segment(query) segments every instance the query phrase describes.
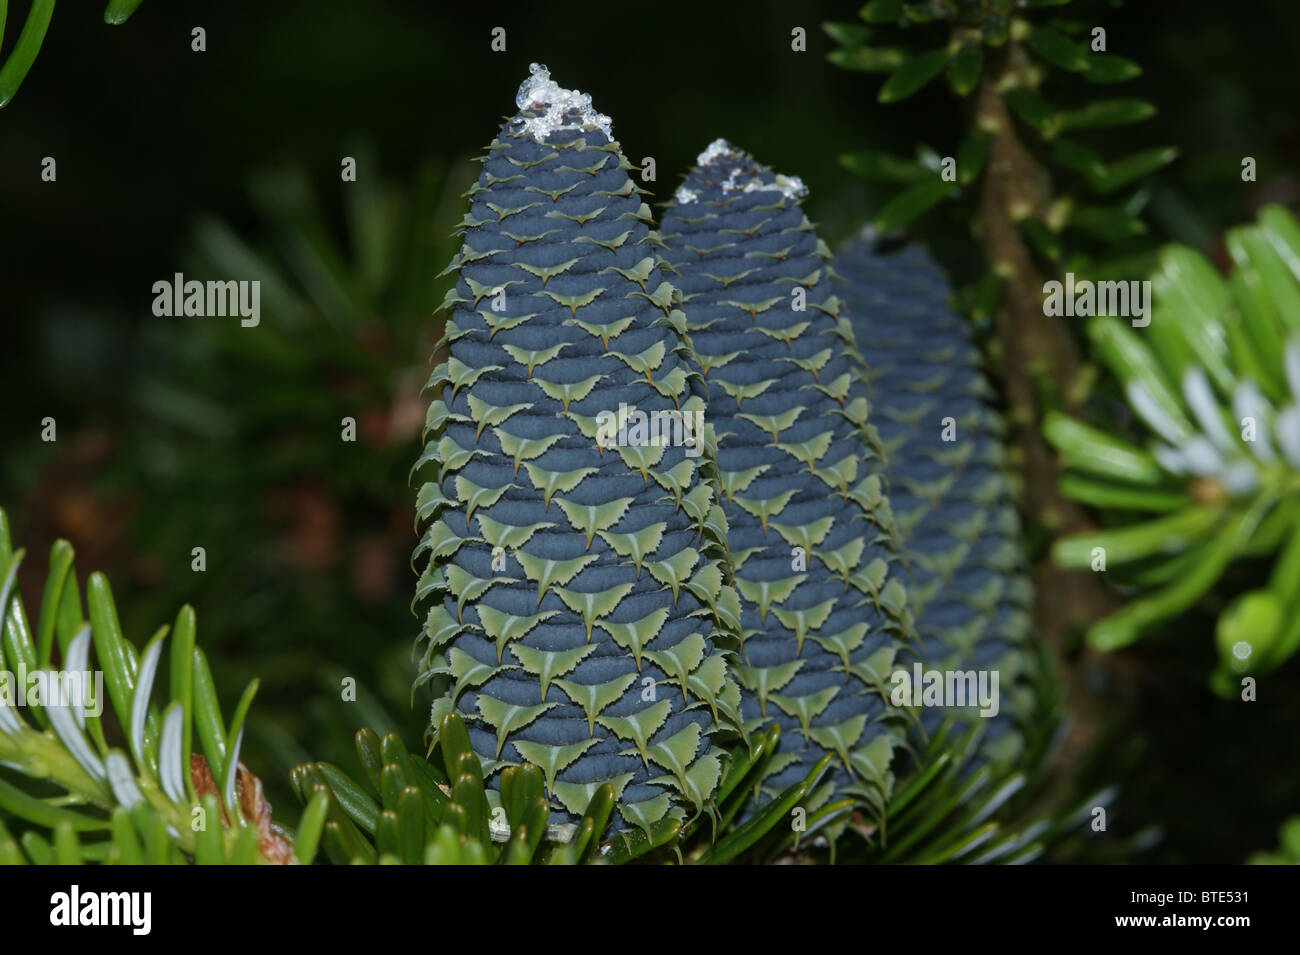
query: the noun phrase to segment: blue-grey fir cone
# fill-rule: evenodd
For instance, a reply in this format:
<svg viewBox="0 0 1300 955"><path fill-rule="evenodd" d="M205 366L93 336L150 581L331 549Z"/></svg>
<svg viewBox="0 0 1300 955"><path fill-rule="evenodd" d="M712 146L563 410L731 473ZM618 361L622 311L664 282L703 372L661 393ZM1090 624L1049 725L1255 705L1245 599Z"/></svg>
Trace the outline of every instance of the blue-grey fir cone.
<svg viewBox="0 0 1300 955"><path fill-rule="evenodd" d="M889 500L906 549L910 572L908 587L925 669L998 671L998 714L982 720L981 756L1001 765L1015 760L1023 743L1018 720L1030 711L1028 642L1031 632L1031 589L1025 567L1017 505L1005 473L1003 421L990 402L992 393L967 321L949 307L950 285L940 268L918 244L890 250L869 235L851 241L835 258L836 288L869 364L874 424L884 445L889 472ZM921 724L932 733L950 710L924 708Z"/></svg>
<svg viewBox="0 0 1300 955"><path fill-rule="evenodd" d="M581 94L561 89L538 67L519 95L520 108L490 145L465 220L443 343L447 358L433 371L423 457L427 480L418 494L418 521L426 525L414 559L426 562L415 599L427 608L419 683L434 686L433 729L452 707L463 716L489 779L506 765L529 761L543 769L554 823L574 822L601 783L612 783L619 797L614 830L693 815L710 802L722 768L715 732L738 725L738 695L723 650L738 643L738 601L726 578L725 523L708 476L712 450L681 429L659 445L635 429L602 431L603 412L703 414L702 393L684 357L682 317L658 254L659 238L608 123Z"/></svg>
<svg viewBox="0 0 1300 955"><path fill-rule="evenodd" d="M901 712L887 704L887 681L910 624L879 457L871 432L864 368L839 310L828 275L828 251L801 210L802 183L775 173L720 139L704 151L665 212L662 229L668 260L677 272L692 354L708 385L708 415L716 433L719 477L742 613L743 657L734 668L742 691L742 712L749 732L775 719L782 729L781 745L761 789L767 798L801 779L825 753L835 754L830 778L835 794L856 796L877 813L884 811L892 785L891 761L905 731Z"/></svg>

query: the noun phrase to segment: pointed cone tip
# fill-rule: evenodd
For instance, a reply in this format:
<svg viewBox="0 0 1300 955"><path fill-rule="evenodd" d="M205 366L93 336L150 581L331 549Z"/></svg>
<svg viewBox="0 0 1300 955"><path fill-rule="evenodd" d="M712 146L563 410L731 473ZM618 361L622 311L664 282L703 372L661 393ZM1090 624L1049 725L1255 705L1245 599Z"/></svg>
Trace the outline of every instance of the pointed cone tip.
<svg viewBox="0 0 1300 955"><path fill-rule="evenodd" d="M722 137L713 141L697 157L697 162L675 194L673 203L683 205L698 202L704 193L718 189L726 196L734 192L780 192L787 200L796 201L807 195L808 190L799 177L780 174L759 162L749 153L735 146ZM725 179L719 174L726 172Z"/></svg>

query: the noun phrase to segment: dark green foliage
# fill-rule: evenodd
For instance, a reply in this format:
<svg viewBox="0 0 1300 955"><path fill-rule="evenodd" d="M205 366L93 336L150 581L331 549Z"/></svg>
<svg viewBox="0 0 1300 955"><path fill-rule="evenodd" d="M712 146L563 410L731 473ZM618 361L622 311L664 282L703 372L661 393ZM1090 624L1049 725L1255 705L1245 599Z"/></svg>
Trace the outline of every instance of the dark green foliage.
<svg viewBox="0 0 1300 955"><path fill-rule="evenodd" d="M153 318L124 397L129 403L117 453L102 468L106 518L138 500L119 546L128 551L135 575L115 574L130 625L144 626L183 602L202 607L215 680L222 691L235 692L255 676L263 686L247 740L255 760L275 768L266 784L279 802L290 797L282 777L308 757L344 759L351 734L363 725L414 736L424 721L409 708L408 648L390 639L405 626L410 520L407 480L425 409L418 392L428 372L423 359L439 335L428 319L452 282L437 273L460 244L449 235L460 215L456 194L471 181L466 169L422 161L407 185L386 177L373 148L354 143L357 181L320 184L296 163L258 170L246 187L255 222L239 230L226 221L204 216L195 226L176 269L197 282L237 276L261 283L261 322L246 328L237 317ZM206 571L191 573L190 550L200 544L206 551ZM356 704L338 701L343 678L356 680Z"/></svg>
<svg viewBox="0 0 1300 955"><path fill-rule="evenodd" d="M1300 817L1291 817L1279 829L1279 848L1273 852L1257 852L1247 860L1249 864L1264 865L1300 865Z"/></svg>
<svg viewBox="0 0 1300 955"><path fill-rule="evenodd" d="M49 571L34 629L14 584L25 552L12 550L7 515L0 509L0 673L5 673L5 698L0 715L0 862L162 864L289 861L294 847L272 825L259 782L239 763L244 723L258 684L250 684L226 724L204 653L195 646L195 614L184 606L173 628L160 627L141 651L123 635L109 584L101 574L91 574L86 586L84 610L71 545L61 540L52 548ZM161 708L152 701L163 670L169 671L167 704ZM102 670L102 692L87 675Z"/></svg>
<svg viewBox="0 0 1300 955"><path fill-rule="evenodd" d="M706 810L725 768L711 735L737 720L738 691L729 677L722 647L734 643L739 606L726 579L726 523L708 482L709 438L696 426L690 447L617 432L621 409L693 426L704 405L683 356L673 287L663 279L649 213L627 173L630 167L597 118L555 109L558 99L528 101L521 91L522 112L508 121L490 148L472 197L444 341L448 355L432 374L423 466L437 467L418 494L418 521L428 522L415 558L428 557L415 599L430 602L423 631L419 684L431 683L436 691L432 729L453 709L463 715L485 776L499 786L501 771L528 760L542 768L554 822L575 824L599 788L609 783L617 801L614 828L644 830ZM568 95L552 85L541 95Z"/></svg>
<svg viewBox="0 0 1300 955"><path fill-rule="evenodd" d="M776 751L780 729L775 726L732 749L715 795L716 813L687 822L667 817L649 827L602 835L616 809L615 788L607 783L597 788L574 825L547 825L544 771L529 762L501 770L498 790L484 787L481 765L458 714L445 715L438 733L439 745L427 761L411 755L394 734L381 738L367 729L355 734L356 755L363 774L355 779L324 762L296 767L293 782L301 798L322 801L322 848L326 859L337 864L403 863L408 864L724 864L730 862L764 863L791 851L803 851L826 828L843 822L853 807L850 801L836 802L810 815L805 831L795 833L787 823L791 808L804 801L824 774L829 756L757 814L748 813L756 785ZM458 767L457 783L448 786L452 766Z"/></svg>
<svg viewBox="0 0 1300 955"><path fill-rule="evenodd" d="M821 800L836 792L855 796L876 815L883 814L892 784L891 761L900 738L899 713L888 706L886 685L909 618L892 538L892 522L881 479L883 470L868 422L865 370L829 282L828 253L798 205L801 186L718 140L703 154L665 214L663 230L669 258L679 275L694 360L709 385L709 418L718 437L718 477L730 530L728 539L743 609L744 652L734 671L744 691L743 713L751 733L774 719L782 728L781 754L769 767L763 792L772 797L808 772L827 752L836 758Z"/></svg>
<svg viewBox="0 0 1300 955"><path fill-rule="evenodd" d="M1059 265L1067 259L1074 271L1130 269L1123 243L1147 232L1140 215L1149 198L1145 191L1119 194L1172 161L1178 150L1159 146L1111 159L1097 151L1113 128L1146 120L1156 108L1143 100L1111 95L1111 86L1140 76L1138 64L1111 50L1110 39L1093 34L1106 21L1100 4L1088 2L1021 4L1008 0L985 2L877 0L858 11L863 23L826 23L823 28L840 47L829 54L830 62L849 70L887 74L876 98L889 104L911 97L944 73L952 93L972 101L964 131L956 139L936 139L918 147L915 160L869 149L840 157L845 168L871 180L902 189L881 207L874 224L881 233L908 225L944 202L972 200L980 193L991 143L1012 120L1034 159L1052 173L1058 192L1007 210L1029 248L1046 261ZM1036 183L1018 182L1019 195L1030 195ZM1037 170L1014 169L1016 177L1037 176Z"/></svg>
<svg viewBox="0 0 1300 955"><path fill-rule="evenodd" d="M8 56L0 60L0 109L9 103L26 77L42 47L55 7L55 0L32 0L27 16L20 33ZM110 0L104 12L104 22L114 26L125 22L143 0ZM3 41L8 13L8 0L0 0L0 45Z"/></svg>

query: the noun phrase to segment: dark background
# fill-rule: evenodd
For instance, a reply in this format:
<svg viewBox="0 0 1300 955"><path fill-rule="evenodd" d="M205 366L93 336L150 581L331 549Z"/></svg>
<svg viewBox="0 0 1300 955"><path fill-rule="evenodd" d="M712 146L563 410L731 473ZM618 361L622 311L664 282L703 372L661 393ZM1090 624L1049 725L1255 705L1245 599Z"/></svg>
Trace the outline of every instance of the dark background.
<svg viewBox="0 0 1300 955"><path fill-rule="evenodd" d="M253 674L263 679L244 757L277 800L291 800L283 771L308 756L347 761L347 726L393 726L418 746L425 704L410 705L412 510L406 472L418 453L419 397L439 322L430 316L449 280L435 278L457 245L448 235L465 209L457 196L478 172L469 159L491 140L532 60L546 62L559 84L590 92L632 162L656 158L655 201L665 201L700 149L721 135L811 187L806 207L832 247L878 210L884 197L837 165L837 155L862 147L955 149L960 107L940 84L898 107L877 106L878 77L833 68L821 21L854 19L858 3L500 5L330 0L212 3L146 2L122 28L102 24L102 3L60 3L40 57L12 104L0 113L0 500L32 556L63 535L77 546L79 571L110 574L128 636L140 643L188 599L227 702ZM1119 94L1148 97L1161 113L1139 129L1120 128L1114 153L1173 143L1182 157L1152 184L1147 216L1155 239L1184 241L1223 261L1220 235L1268 200L1297 205L1300 164L1300 5L1289 1L1137 0L1103 15L1111 49L1143 64L1146 74ZM1300 720L1295 661L1253 707L1220 702L1203 684L1212 656L1210 616L1132 654L1142 674L1140 699L1119 718L1114 745L1124 791L1116 816L1129 831L1156 824L1165 837L1143 860L1233 862L1275 843L1279 821L1300 809L1295 759ZM236 319L154 318L151 285L179 270L199 279L211 265L215 222L254 254L247 278L275 269L303 305L302 322L283 321L263 296L261 327L240 330ZM362 157L358 175L384 192L370 209L398 233L391 247L357 236L357 201L338 177L343 155ZM938 219L923 236L959 282L978 277L976 250L963 223ZM29 556L21 582L29 607L37 603L44 559ZM343 675L361 681L359 707L334 702ZM341 415L359 419L358 443L338 441ZM332 306L318 263L350 293ZM6 52L16 37L27 4L11 3ZM1259 183L1240 183L1240 159L1258 159ZM58 442L39 442L40 419L57 418ZM209 571L191 572L190 547L206 547ZM508 52L490 52L491 27L506 27ZM791 27L808 30L808 52L790 51ZM190 51L191 27L207 29L207 53ZM58 182L40 182L43 156L57 159Z"/></svg>

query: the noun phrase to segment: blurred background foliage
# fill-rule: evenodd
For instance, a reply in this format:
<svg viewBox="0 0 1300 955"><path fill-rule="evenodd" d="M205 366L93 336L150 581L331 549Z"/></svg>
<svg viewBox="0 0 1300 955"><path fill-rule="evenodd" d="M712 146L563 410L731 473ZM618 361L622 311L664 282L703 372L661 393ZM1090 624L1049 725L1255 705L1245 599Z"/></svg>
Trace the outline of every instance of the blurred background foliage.
<svg viewBox="0 0 1300 955"><path fill-rule="evenodd" d="M660 4L611 22L606 4L500 10L396 1L287 0L208 7L147 3L119 30L60 6L40 56L0 122L0 499L13 515L16 534L37 554L62 535L76 544L80 566L112 576L128 635L138 640L192 601L223 699L256 675L263 681L244 751L278 807L292 808L287 769L310 758L347 763L353 728L394 729L416 744L426 714L410 705L411 464L416 456L430 349L464 191L479 169L467 159L487 144L533 59L546 62L562 84L592 92L632 162L655 158L662 202L704 145L721 135L809 184L808 212L832 247L881 211L898 187L853 176L838 159L868 150L913 155L920 142L951 156L965 128L958 99L936 82L900 105L879 106L880 76L841 70L826 59L837 45L820 24L855 21L859 3L736 5ZM1140 126L1115 128L1111 156L1171 145L1181 157L1143 184L1151 242L1179 241L1227 267L1223 234L1270 201L1295 208L1300 197L1300 111L1293 50L1300 6L1281 0L1227 6L1213 0L1146 0L1103 11L1111 50L1140 62L1145 73L1122 88L1160 110ZM1128 652L1140 678L1108 746L1124 792L1111 824L1131 832L1158 826L1165 835L1144 860L1234 862L1276 841L1279 822L1300 807L1300 782L1291 769L1300 721L1297 665L1280 669L1259 702L1247 707L1209 695L1203 677L1214 662L1213 609ZM189 278L262 278L262 324L242 329L237 319L153 317L151 285L179 270ZM962 286L982 277L982 258L957 207L938 206L917 231ZM35 563L19 580L29 602L40 596ZM507 53L489 50L491 27L507 28ZM340 182L342 157L357 158L358 182ZM1242 156L1258 160L1258 181L1240 182ZM40 442L40 420L57 419L58 442ZM58 182L40 182L44 156L58 160ZM190 51L192 27L207 29L207 53ZM344 677L357 679L357 704L340 702ZM794 26L807 30L807 53L790 51ZM192 547L207 549L207 572L191 571ZM356 443L340 440L344 416L357 420Z"/></svg>

